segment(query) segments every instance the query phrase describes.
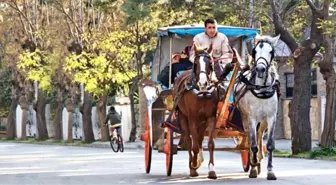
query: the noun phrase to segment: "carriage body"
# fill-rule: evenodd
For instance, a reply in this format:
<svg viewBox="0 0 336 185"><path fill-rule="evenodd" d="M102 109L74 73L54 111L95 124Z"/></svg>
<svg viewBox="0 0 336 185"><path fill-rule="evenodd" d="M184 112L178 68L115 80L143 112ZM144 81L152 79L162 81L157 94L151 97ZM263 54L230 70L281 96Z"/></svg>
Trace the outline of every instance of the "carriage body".
<svg viewBox="0 0 336 185"><path fill-rule="evenodd" d="M172 85L171 81L172 69L171 57L173 53L182 51L187 46L192 46L192 41L194 36L204 31L204 25L184 25L180 26L164 27L158 29L157 36L157 45L151 69L151 80L155 82L160 72L168 65L170 66L169 79L169 87L163 87L167 89L160 92L156 91L158 93L150 98L146 97L146 93L143 91L140 92L140 124L145 125L141 139L145 142L145 156L146 172L149 173L151 164L151 155L155 142L159 140L160 132L166 131L165 143L162 152L167 155L166 161L167 175L171 174L172 163L173 155L177 153L177 146L173 144L173 131L169 128L162 129L160 126L160 122L164 120L171 109L173 104L172 91ZM231 46L237 50L241 56L247 56L253 45L254 38L259 31L256 29L218 25L218 31L225 34L228 38ZM230 105L233 101L233 89L230 85L230 83L235 83L236 73L232 72L228 75L227 86L228 99L222 103L225 109L223 112L227 113L229 111L226 105ZM227 138L243 137L245 135L237 130L220 129L216 137ZM240 143L237 143L237 148L233 149L234 150L242 150L242 154L243 164L247 162L247 151L244 152L241 143L242 139L239 139ZM245 64L248 60L243 57L242 60ZM217 149L219 150L233 150L228 148L226 149ZM219 112L223 108L219 107ZM223 118L220 122L224 122Z"/></svg>

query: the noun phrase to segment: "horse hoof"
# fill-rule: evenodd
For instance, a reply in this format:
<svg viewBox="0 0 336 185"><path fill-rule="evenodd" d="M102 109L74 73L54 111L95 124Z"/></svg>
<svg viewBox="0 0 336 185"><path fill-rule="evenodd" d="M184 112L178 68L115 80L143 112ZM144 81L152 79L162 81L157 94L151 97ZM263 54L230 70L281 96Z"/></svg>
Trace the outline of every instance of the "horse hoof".
<svg viewBox="0 0 336 185"><path fill-rule="evenodd" d="M249 175L249 178L257 178L258 173L256 169L254 168L252 168Z"/></svg>
<svg viewBox="0 0 336 185"><path fill-rule="evenodd" d="M195 177L199 176L199 175L195 169L191 169L190 172L190 177Z"/></svg>
<svg viewBox="0 0 336 185"><path fill-rule="evenodd" d="M267 180L277 180L277 179L274 173L272 172L268 172L267 175Z"/></svg>
<svg viewBox="0 0 336 185"><path fill-rule="evenodd" d="M215 171L210 171L208 174L208 178L211 179L217 179L217 176Z"/></svg>

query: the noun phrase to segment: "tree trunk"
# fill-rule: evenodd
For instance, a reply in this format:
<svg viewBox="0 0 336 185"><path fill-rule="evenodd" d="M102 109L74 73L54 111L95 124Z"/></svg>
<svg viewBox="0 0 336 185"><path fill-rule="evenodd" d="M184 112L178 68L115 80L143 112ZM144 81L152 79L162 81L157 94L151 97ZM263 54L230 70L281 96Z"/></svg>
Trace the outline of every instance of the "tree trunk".
<svg viewBox="0 0 336 185"><path fill-rule="evenodd" d="M326 102L325 113L324 126L321 138L321 147L328 148L332 148L335 144L334 139L335 135L336 113L336 73L333 67L333 61L335 49L333 46L335 42L336 38L332 39L328 39L328 37L324 37L324 43L326 52L325 53L322 62L319 62L320 72L322 73L323 77L326 81Z"/></svg>
<svg viewBox="0 0 336 185"><path fill-rule="evenodd" d="M18 104L18 100L16 98L12 98L11 106L10 107L9 114L7 119L6 130L6 138L9 139L15 139L16 135L16 109Z"/></svg>
<svg viewBox="0 0 336 185"><path fill-rule="evenodd" d="M55 117L54 122L54 130L55 134L54 139L58 141L62 140L63 138L63 128L62 121L63 103L63 95L61 91L61 90L58 89L57 96L57 105Z"/></svg>
<svg viewBox="0 0 336 185"><path fill-rule="evenodd" d="M43 90L39 89L38 90L38 94L37 99L38 97L36 104L36 109L37 127L38 136L37 137L38 140L45 140L49 138L46 124L45 111L45 107L46 107L44 94Z"/></svg>
<svg viewBox="0 0 336 185"><path fill-rule="evenodd" d="M87 92L84 92L84 100L82 117L83 121L84 138L84 142L89 143L93 142L95 140L94 137L92 125L92 118L91 120L92 114L92 102L90 96Z"/></svg>
<svg viewBox="0 0 336 185"><path fill-rule="evenodd" d="M137 126L135 118L135 112L134 97L134 92L130 92L129 96L131 108L131 112L132 128L130 134L129 141L131 142L135 142L136 138L136 132L137 134L136 130Z"/></svg>
<svg viewBox="0 0 336 185"><path fill-rule="evenodd" d="M100 100L99 100L97 108L98 108L98 116L99 122L101 129L101 141L108 141L108 137L109 135L108 130L106 126L104 126L104 123L106 115L106 107L107 99L107 95L102 95L104 96L101 96Z"/></svg>
<svg viewBox="0 0 336 185"><path fill-rule="evenodd" d="M133 83L130 89L129 96L131 108L131 113L132 127L129 139L130 142L135 142L136 138L137 130L137 124L135 116L135 108L134 93L136 89L138 86L138 82L140 78L138 77L136 77L133 81Z"/></svg>
<svg viewBox="0 0 336 185"><path fill-rule="evenodd" d="M68 100L68 104L67 102L66 108L68 112L68 124L67 129L68 127L67 131L68 135L67 133L67 142L69 143L73 142L73 133L72 135L73 129L72 131L74 120L75 107L74 103L71 102L71 100Z"/></svg>
<svg viewBox="0 0 336 185"><path fill-rule="evenodd" d="M139 117L138 121L139 119L139 124L140 128L139 130L140 134L144 133L145 132L145 128L147 113L147 100L143 90L139 85L138 89L139 87Z"/></svg>
<svg viewBox="0 0 336 185"><path fill-rule="evenodd" d="M293 98L289 115L290 120L291 124L292 146L292 150L293 154L296 154L309 151L311 150L311 130L310 117L311 87L311 62L316 52L309 49L309 44L310 43L306 42L307 46L303 46L307 49L301 50L302 54L295 60L294 65L294 77Z"/></svg>
<svg viewBox="0 0 336 185"><path fill-rule="evenodd" d="M20 100L19 100L22 112L21 129L21 135L20 139L24 140L27 139L26 126L27 121L28 117L28 113L29 107L27 99L25 95L23 93L20 97Z"/></svg>
<svg viewBox="0 0 336 185"><path fill-rule="evenodd" d="M335 133L336 111L336 77L335 74L332 78L328 79L327 78L326 89L326 104L325 111L324 128L322 133L321 142L321 147L327 148L331 148L334 147L335 141L334 142Z"/></svg>
<svg viewBox="0 0 336 185"><path fill-rule="evenodd" d="M291 124L292 138L292 153L295 154L312 150L311 149L311 130L310 117L311 83L311 63L315 55L321 47L323 39L323 30L318 26L324 18L320 12L320 7L317 8L311 1L306 1L311 9L312 13L310 28L311 28L309 39L305 39L301 44L298 44L293 36L288 31L285 27L282 20L281 21L279 11L274 0L268 0L272 9L273 19L272 21L275 27L276 34L281 34L281 40L285 42L291 50L295 59L294 66L294 76L293 99L291 103L289 116ZM324 11L329 9L329 4L327 3L323 8Z"/></svg>
<svg viewBox="0 0 336 185"><path fill-rule="evenodd" d="M67 131L68 135L67 133L68 136L67 141L68 143L72 143L73 141L73 136L72 131L74 130L72 130L74 119L74 112L68 112L68 127Z"/></svg>

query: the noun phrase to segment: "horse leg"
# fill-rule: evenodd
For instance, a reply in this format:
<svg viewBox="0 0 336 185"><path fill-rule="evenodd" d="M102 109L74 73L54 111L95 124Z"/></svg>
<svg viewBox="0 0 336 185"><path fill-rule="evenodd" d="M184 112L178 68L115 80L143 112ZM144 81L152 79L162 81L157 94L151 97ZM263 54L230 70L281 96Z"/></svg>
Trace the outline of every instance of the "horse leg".
<svg viewBox="0 0 336 185"><path fill-rule="evenodd" d="M261 172L261 162L264 157L263 139L263 137L265 130L267 127L267 122L263 121L262 120L259 124L257 131L257 135L258 149L258 166L257 164L258 176Z"/></svg>
<svg viewBox="0 0 336 185"><path fill-rule="evenodd" d="M203 152L203 148L202 144L204 139L205 132L207 127L206 122L203 122L198 128L198 144L199 148L198 159L198 163L200 166L203 162L204 160Z"/></svg>
<svg viewBox="0 0 336 185"><path fill-rule="evenodd" d="M191 167L192 162L191 143L192 143L190 135L188 120L188 119L184 114L180 112L179 117L179 118L181 125L182 129L184 132L184 139L183 137L187 150L188 150L189 158L189 162L190 176L195 176L195 172L197 171L192 170L192 165Z"/></svg>
<svg viewBox="0 0 336 185"><path fill-rule="evenodd" d="M250 119L249 124L249 138L250 154L251 170L249 176L249 178L257 178L258 173L256 168L258 164L257 156L258 150L257 140L256 135L257 137L256 128L256 121L252 119Z"/></svg>
<svg viewBox="0 0 336 185"><path fill-rule="evenodd" d="M274 117L270 117L267 119L268 129L268 137L266 146L268 151L268 163L267 168L268 172L267 173L267 180L275 180L277 179L273 171L272 158L272 153L275 148L274 137L274 132L276 121L276 116L272 116Z"/></svg>
<svg viewBox="0 0 336 185"><path fill-rule="evenodd" d="M179 149L182 150L187 150L187 144L185 140L185 136L186 137L184 133L182 133L181 136L180 140L178 144ZM189 137L191 136L186 136Z"/></svg>
<svg viewBox="0 0 336 185"><path fill-rule="evenodd" d="M190 120L189 123L189 128L191 133L192 141L192 154L191 171L191 175L192 173L194 177L197 176L198 176L197 170L200 166L200 164L198 160L199 147L198 140L198 135L197 131L196 122L194 120Z"/></svg>
<svg viewBox="0 0 336 185"><path fill-rule="evenodd" d="M215 146L214 139L214 134L216 121L216 117L211 117L207 119L208 123L208 133L209 137L208 142L208 147L210 158L208 166L209 170L208 174L208 178L213 179L217 179L217 176L214 167L214 150Z"/></svg>

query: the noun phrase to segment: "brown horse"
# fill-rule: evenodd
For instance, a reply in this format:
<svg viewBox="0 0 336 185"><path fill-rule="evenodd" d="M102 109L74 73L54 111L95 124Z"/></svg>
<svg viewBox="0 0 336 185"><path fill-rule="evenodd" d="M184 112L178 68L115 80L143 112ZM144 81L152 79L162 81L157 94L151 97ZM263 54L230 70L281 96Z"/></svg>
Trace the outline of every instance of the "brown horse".
<svg viewBox="0 0 336 185"><path fill-rule="evenodd" d="M210 77L214 71L213 62L211 56L212 46L207 50L198 50L194 47L196 57L194 61L193 69L186 72L176 79L174 85L173 94L174 100L177 96L181 96L177 104L178 117L182 128L189 154L189 160L190 176L194 177L198 176L197 170L201 165L203 161L203 153L202 144L207 128L209 135L208 148L209 150L210 158L208 166L209 168L208 178L215 179L217 178L214 168L214 134L216 119L217 106L219 99L216 86L211 83ZM186 83L189 82L190 75L194 75L195 85L191 91L184 91Z"/></svg>

